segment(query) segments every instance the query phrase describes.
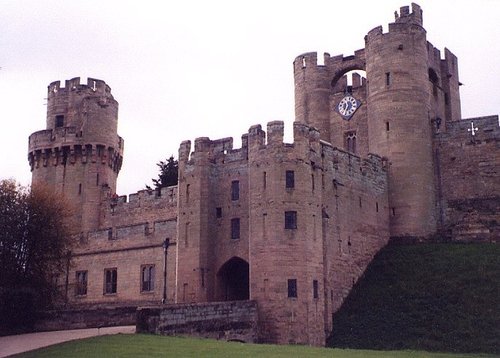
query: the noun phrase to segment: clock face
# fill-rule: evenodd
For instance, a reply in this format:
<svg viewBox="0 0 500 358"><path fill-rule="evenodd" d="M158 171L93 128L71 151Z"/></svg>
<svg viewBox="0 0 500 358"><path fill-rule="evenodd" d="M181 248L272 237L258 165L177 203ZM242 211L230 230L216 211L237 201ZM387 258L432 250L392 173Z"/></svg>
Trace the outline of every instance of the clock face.
<svg viewBox="0 0 500 358"><path fill-rule="evenodd" d="M344 119L350 119L355 112L359 107L361 103L355 98L351 95L347 95L341 100L337 106L337 111L342 115Z"/></svg>

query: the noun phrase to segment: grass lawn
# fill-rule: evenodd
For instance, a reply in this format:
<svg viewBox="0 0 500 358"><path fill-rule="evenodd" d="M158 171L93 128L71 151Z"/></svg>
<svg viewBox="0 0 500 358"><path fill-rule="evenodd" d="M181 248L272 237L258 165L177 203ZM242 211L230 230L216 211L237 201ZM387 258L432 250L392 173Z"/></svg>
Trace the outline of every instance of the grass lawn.
<svg viewBox="0 0 500 358"><path fill-rule="evenodd" d="M333 334L330 338L330 346L340 348L395 350L403 349L452 352L480 352L500 355L500 245L484 243L478 244L465 244L452 243L442 244L395 245L387 247L378 254L335 316Z"/></svg>
<svg viewBox="0 0 500 358"><path fill-rule="evenodd" d="M170 337L140 334L132 335L102 336L68 342L33 351L18 355L15 357L34 357L38 358L49 357L70 357L74 358L83 357L195 357L294 357L365 358L378 358L404 357L413 358L431 358L494 357L490 355L433 353L408 351L385 351L351 350L324 348L315 348L303 346L284 346L249 344L190 338Z"/></svg>

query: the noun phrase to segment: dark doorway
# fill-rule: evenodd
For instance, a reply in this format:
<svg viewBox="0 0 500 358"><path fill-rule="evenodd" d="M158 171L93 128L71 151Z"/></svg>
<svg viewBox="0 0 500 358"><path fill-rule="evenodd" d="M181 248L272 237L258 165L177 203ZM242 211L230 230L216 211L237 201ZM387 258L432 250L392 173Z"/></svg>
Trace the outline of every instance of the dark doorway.
<svg viewBox="0 0 500 358"><path fill-rule="evenodd" d="M218 289L217 296L218 300L224 301L239 300L249 300L249 264L244 260L238 257L233 257L224 264L219 270L217 274Z"/></svg>

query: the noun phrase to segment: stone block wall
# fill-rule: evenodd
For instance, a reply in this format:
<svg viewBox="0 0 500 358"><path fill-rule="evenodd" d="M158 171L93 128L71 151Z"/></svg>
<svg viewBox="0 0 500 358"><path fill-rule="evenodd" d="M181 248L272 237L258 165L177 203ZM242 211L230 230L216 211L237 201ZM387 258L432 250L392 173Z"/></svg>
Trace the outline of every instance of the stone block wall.
<svg viewBox="0 0 500 358"><path fill-rule="evenodd" d="M440 199L440 214L442 231L451 239L459 241L498 241L500 237L500 132L498 115L487 117L473 118L448 123L446 132L436 134L435 152Z"/></svg>
<svg viewBox="0 0 500 358"><path fill-rule="evenodd" d="M118 326L135 325L137 305L131 306L123 306L117 307L107 306L94 306L76 307L68 309L61 309L42 312L40 319L35 323L34 331L45 331L66 330Z"/></svg>
<svg viewBox="0 0 500 358"><path fill-rule="evenodd" d="M257 305L256 301L232 301L228 302L222 302L187 304L180 304L173 306L140 307L137 311L137 322L136 327L137 333L150 333L166 335L186 335L230 341L238 341L250 343L257 343L258 324Z"/></svg>

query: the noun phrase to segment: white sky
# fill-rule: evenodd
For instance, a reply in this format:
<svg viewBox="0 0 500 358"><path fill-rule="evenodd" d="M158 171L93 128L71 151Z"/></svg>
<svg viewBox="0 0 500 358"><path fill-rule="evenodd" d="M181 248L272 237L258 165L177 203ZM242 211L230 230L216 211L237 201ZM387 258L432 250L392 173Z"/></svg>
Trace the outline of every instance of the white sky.
<svg viewBox="0 0 500 358"><path fill-rule="evenodd" d="M0 163L0 179L13 178L24 184L29 184L31 177L27 160L28 136L34 131L45 129L47 85L53 81L81 77L84 84L88 76L106 81L119 105L119 133L125 140L124 163L118 179L118 194L128 194L144 188L158 173L155 163L177 153L180 141L204 136L214 139L231 136L235 138L235 147L240 147L241 136L252 125L283 119L289 139L294 118L294 96L292 62L297 55L312 51L349 55L364 46L364 37L369 30L381 24L387 31L387 24L394 21L394 11L411 4L409 0L349 0L255 0L247 1L213 0L143 1L67 0L0 0L0 147L3 154ZM462 114L464 118L500 113L500 0L416 0L424 12L424 24L430 42L442 51L447 47L458 56L462 99Z"/></svg>

